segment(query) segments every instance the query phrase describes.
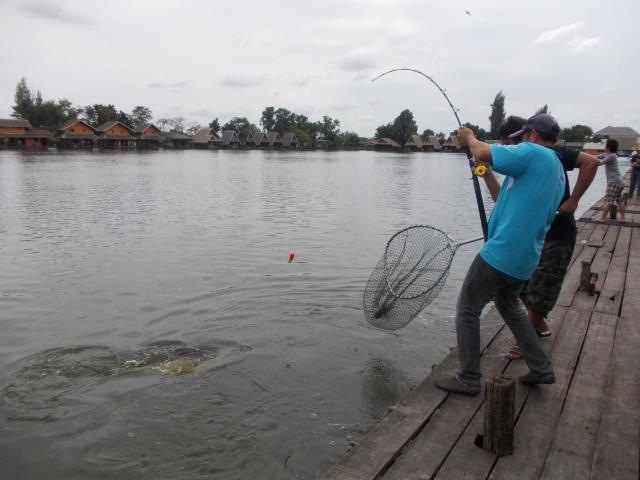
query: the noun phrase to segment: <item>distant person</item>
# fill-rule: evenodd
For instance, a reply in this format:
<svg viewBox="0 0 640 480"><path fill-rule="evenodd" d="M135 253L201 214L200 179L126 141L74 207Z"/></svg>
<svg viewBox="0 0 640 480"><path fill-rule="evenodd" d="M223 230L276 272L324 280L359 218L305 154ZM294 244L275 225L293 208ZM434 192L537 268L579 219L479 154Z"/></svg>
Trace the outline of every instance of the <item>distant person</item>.
<svg viewBox="0 0 640 480"><path fill-rule="evenodd" d="M614 139L607 139L605 146L605 153L598 155L599 165L605 165L607 184L605 200L600 220L604 221L609 213L612 205L616 204L620 212L621 221L625 222L625 207L622 201L622 193L624 186L623 178L620 173L617 159L618 141Z"/></svg>
<svg viewBox="0 0 640 480"><path fill-rule="evenodd" d="M636 186L638 187L637 197L640 198L640 156L635 148L630 157L631 172L630 177L629 198L632 198L635 190Z"/></svg>
<svg viewBox="0 0 640 480"><path fill-rule="evenodd" d="M524 288L520 297L527 308L529 319L540 338L552 335L546 319L556 303L575 247L577 231L574 214L581 198L592 182L597 172L598 160L595 156L569 149L554 147L557 137L542 135L540 144L552 149L558 154L565 173L577 167L579 171L575 186L571 193L568 179L562 199L558 207L558 212L545 237L542 253L536 269ZM503 144L518 144L522 139L524 119L510 115L500 128L499 133ZM494 187L499 184L490 170L484 177L491 195L495 201L500 191ZM506 356L511 359L519 359L522 355L521 350L515 345Z"/></svg>
<svg viewBox="0 0 640 480"><path fill-rule="evenodd" d="M530 371L519 378L520 382L529 385L555 383L555 377L550 359L544 351L541 342L521 305L518 297L526 280L533 274L538 262L546 233L554 218L565 187L565 175L557 154L550 149L538 144L542 135L557 135L560 129L552 116L545 114L538 114L528 119L523 128L523 142L517 145L489 145L478 140L467 127L459 127L458 138L462 144L467 146L477 161L490 165L496 172L506 175L488 224L488 239L468 269L457 303L456 328L459 351L460 368L456 376L438 379L434 383L437 387L450 392L472 395L480 393L480 316L487 303L494 299L496 307L511 330L521 348Z"/></svg>

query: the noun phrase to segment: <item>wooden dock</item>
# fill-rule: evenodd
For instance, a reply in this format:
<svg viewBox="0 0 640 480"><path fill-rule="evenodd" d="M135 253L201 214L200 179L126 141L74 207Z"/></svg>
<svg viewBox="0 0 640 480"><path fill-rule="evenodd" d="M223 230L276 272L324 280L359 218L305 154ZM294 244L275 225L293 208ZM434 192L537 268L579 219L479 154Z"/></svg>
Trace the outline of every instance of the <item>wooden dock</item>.
<svg viewBox="0 0 640 480"><path fill-rule="evenodd" d="M433 378L455 374L458 364L456 349L336 465L324 476L325 480L489 479L593 479L638 480L640 476L640 204L636 198L629 200L626 222L591 220L602 209L600 200L578 220L578 237L575 252L557 304L550 316L553 335L542 341L552 358L556 377L556 384L530 388L518 383L516 389L514 455L499 457L474 445L475 437L483 432L484 392L474 397L446 393L433 386ZM491 309L481 321L481 363L484 381L499 372L515 379L528 371L524 360L510 361L504 355L514 343L513 336L495 310ZM591 262L591 271L599 273L594 295L578 290L582 261Z"/></svg>

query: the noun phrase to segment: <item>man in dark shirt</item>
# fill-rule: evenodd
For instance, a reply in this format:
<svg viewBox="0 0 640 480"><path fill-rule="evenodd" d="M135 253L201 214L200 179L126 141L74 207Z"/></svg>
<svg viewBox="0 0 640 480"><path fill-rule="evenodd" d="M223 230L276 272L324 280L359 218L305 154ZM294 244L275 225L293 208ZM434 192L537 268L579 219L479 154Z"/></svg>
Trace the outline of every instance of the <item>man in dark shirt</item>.
<svg viewBox="0 0 640 480"><path fill-rule="evenodd" d="M574 215L580 199L595 177L599 163L597 158L588 154L554 146L554 141L548 140L545 145L557 152L565 172L572 171L577 167L580 171L572 192L567 179L563 197L558 208L558 212L546 235L540 259L537 268L523 289L521 297L527 308L529 319L540 337L546 337L552 335L545 319L555 305L575 247L577 230ZM520 143L523 133L522 129L525 120L519 117L510 116L499 130L503 143L510 144ZM495 200L498 196L500 185L490 171L484 178L490 193ZM513 347L507 356L512 359L522 358L518 347Z"/></svg>

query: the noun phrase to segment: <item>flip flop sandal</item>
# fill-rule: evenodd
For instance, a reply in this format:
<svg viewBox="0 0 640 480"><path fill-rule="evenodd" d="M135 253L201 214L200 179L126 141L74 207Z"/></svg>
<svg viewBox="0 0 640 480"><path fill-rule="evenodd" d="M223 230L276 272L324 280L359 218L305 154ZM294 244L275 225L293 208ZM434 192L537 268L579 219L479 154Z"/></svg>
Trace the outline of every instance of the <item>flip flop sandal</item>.
<svg viewBox="0 0 640 480"><path fill-rule="evenodd" d="M511 360L517 360L522 358L522 354L519 348L520 347L515 346L511 348L511 349L506 355L507 358Z"/></svg>

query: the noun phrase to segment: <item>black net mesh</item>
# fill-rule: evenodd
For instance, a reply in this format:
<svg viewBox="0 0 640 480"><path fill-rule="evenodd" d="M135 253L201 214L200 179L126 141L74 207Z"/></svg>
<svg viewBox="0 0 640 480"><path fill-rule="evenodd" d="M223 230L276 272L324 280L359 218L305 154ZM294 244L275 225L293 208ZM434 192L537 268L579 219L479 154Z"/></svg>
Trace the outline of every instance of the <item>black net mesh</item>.
<svg viewBox="0 0 640 480"><path fill-rule="evenodd" d="M435 299L445 284L456 247L450 237L439 229L424 225L419 225L406 228L395 234L387 244L384 255L374 269L366 285L363 300L364 311L366 320L375 327L387 330L396 330L406 325L415 318L421 310Z"/></svg>

